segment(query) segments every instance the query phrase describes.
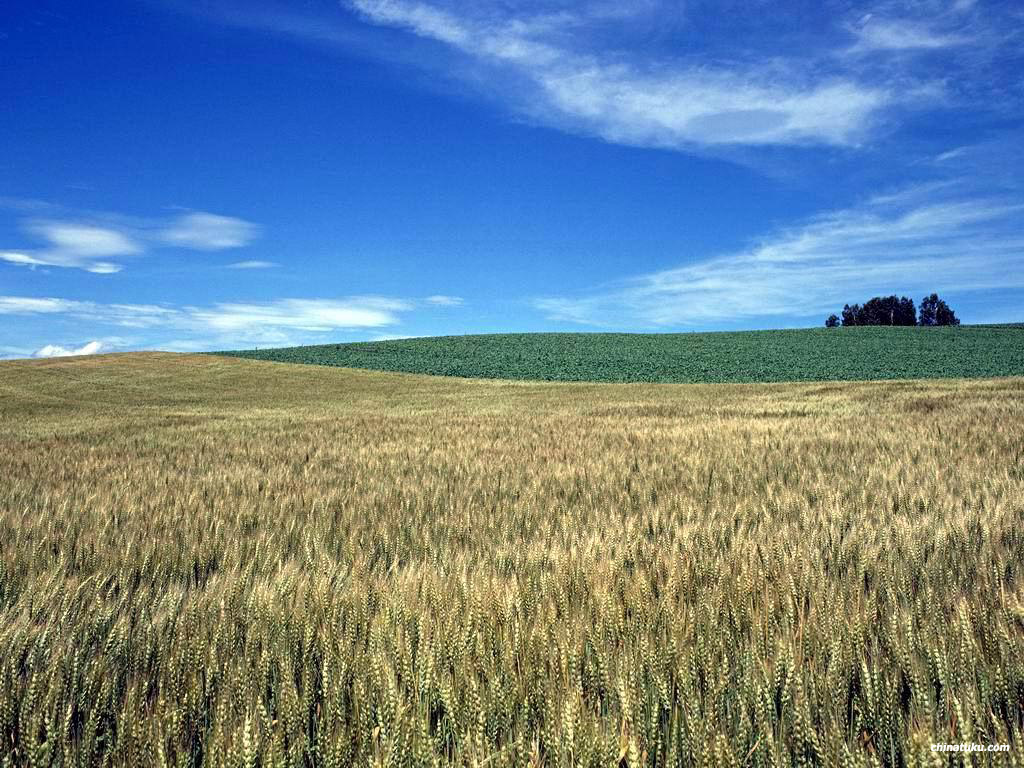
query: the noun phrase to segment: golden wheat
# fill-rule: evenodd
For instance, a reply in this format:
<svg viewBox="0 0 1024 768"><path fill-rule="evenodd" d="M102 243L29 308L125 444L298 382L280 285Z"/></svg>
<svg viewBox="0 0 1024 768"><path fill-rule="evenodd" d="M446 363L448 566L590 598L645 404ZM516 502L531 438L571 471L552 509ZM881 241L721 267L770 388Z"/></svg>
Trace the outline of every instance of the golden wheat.
<svg viewBox="0 0 1024 768"><path fill-rule="evenodd" d="M866 766L1020 764L1024 722L1024 382L1019 380L717 386L536 384L427 378L201 357L154 355L0 364L0 754L4 765L50 766L512 766ZM1012 751L976 757L931 753L931 742L1010 743Z"/></svg>

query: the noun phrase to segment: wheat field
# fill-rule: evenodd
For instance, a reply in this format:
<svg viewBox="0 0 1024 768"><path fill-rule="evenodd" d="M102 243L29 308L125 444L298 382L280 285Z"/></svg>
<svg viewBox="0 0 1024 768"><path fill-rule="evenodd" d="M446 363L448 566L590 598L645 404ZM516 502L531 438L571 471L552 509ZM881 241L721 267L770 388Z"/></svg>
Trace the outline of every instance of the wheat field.
<svg viewBox="0 0 1024 768"><path fill-rule="evenodd" d="M1020 765L1024 758L1024 380L736 385L547 384L449 379L153 353L0 364L0 764L22 766L831 766ZM930 743L1010 744L1010 751L970 756L930 751Z"/></svg>

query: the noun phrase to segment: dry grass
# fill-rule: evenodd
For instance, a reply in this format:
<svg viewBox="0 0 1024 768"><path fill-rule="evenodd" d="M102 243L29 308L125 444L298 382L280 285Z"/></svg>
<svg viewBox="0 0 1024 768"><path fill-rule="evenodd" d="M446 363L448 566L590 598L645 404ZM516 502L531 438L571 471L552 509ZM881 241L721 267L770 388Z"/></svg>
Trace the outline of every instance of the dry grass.
<svg viewBox="0 0 1024 768"><path fill-rule="evenodd" d="M929 742L1011 743L992 764L1020 764L1024 725L1024 383L1020 379L869 384L731 385L558 385L438 379L204 357L143 355L0 364L0 757L13 765L347 766L352 765L945 765Z"/></svg>

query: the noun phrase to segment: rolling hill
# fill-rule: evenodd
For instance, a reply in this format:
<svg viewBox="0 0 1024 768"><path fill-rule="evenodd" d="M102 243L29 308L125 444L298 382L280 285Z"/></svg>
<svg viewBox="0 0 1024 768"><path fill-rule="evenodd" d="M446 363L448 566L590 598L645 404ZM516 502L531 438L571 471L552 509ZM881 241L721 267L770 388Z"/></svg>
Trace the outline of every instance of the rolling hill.
<svg viewBox="0 0 1024 768"><path fill-rule="evenodd" d="M667 334L564 333L465 335L224 352L216 354L262 360L474 378L498 378L528 380L622 382L777 382L787 381L967 378L1024 375L1024 325L981 325L950 328L876 327Z"/></svg>

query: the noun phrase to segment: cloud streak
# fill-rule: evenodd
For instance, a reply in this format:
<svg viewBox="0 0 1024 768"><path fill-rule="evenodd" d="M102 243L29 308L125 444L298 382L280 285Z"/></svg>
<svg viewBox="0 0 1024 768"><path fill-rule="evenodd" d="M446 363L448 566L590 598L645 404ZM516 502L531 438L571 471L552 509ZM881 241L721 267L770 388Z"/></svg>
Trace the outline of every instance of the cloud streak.
<svg viewBox="0 0 1024 768"><path fill-rule="evenodd" d="M455 296L441 295L433 295L425 298L424 302L430 305L446 307L456 307L461 306L465 303L463 298Z"/></svg>
<svg viewBox="0 0 1024 768"><path fill-rule="evenodd" d="M581 325L659 329L755 319L822 316L846 303L878 294L907 293L914 295L928 291L965 292L1024 287L1024 233L1018 223L1024 208L1018 201L989 197L936 199L935 187L909 188L898 194L877 197L858 206L821 215L799 226L781 231L746 250L635 277L578 295L546 296L533 302L549 319Z"/></svg>
<svg viewBox="0 0 1024 768"><path fill-rule="evenodd" d="M857 38L857 43L848 52L861 54L882 51L932 51L971 44L975 40L967 34L939 31L931 24L901 19L886 19L867 14L853 31Z"/></svg>
<svg viewBox="0 0 1024 768"><path fill-rule="evenodd" d="M261 260L248 260L229 264L226 266L231 269L267 269L275 267L279 265L275 262Z"/></svg>
<svg viewBox="0 0 1024 768"><path fill-rule="evenodd" d="M345 300L309 299L284 299L262 304L244 304L232 303L220 304L208 309L188 308L188 323L218 332L247 333L253 329L268 328L317 332L326 332L339 329L372 328L396 324L399 312L411 310L412 304L401 300L372 297L363 297Z"/></svg>
<svg viewBox="0 0 1024 768"><path fill-rule="evenodd" d="M158 237L172 246L207 251L215 251L243 247L256 238L258 228L250 222L237 218L201 212L180 215L171 225L159 231Z"/></svg>
<svg viewBox="0 0 1024 768"><path fill-rule="evenodd" d="M52 266L81 269L98 274L108 274L120 271L121 265L105 259L138 254L143 251L143 246L134 238L123 232L110 228L64 221L37 221L29 224L28 231L37 238L48 242L48 247L31 251L0 251L0 260L24 266Z"/></svg>
<svg viewBox="0 0 1024 768"><path fill-rule="evenodd" d="M0 296L0 316L60 316L80 322L144 331L150 334L183 334L193 337L180 343L209 348L212 344L287 343L292 333L320 333L389 327L399 323L402 315L414 309L415 302L386 297L360 296L333 299L319 298L289 298L263 302L227 302L204 306L186 306L116 303L109 304L49 297Z"/></svg>
<svg viewBox="0 0 1024 768"><path fill-rule="evenodd" d="M705 145L856 144L871 128L875 114L895 98L886 88L864 85L849 77L836 74L815 79L794 70L792 61L781 67L770 64L690 65L676 61L653 61L572 48L559 33L584 22L568 13L538 19L511 16L494 10L486 17L463 15L426 3L397 0L352 0L351 6L369 23L397 28L446 45L470 59L511 72L526 88L512 108L543 123L598 136L615 143L677 149Z"/></svg>
<svg viewBox="0 0 1024 768"><path fill-rule="evenodd" d="M348 15L276 0L225 0L200 9L172 0L162 0L177 9L236 26L264 30L317 45L331 45L430 74L433 87L466 89L497 103L517 119L618 144L721 156L744 162L746 148L818 146L860 148L893 136L917 112L958 107L973 117L983 113L997 116L1016 103L1016 80L1004 69L1016 70L1019 20L1013 8L964 0L926 0L915 5L878 0L857 6L834 0L811 6L720 4L706 0L672 3L662 0L617 4L604 0L484 1L469 4L448 0L338 0Z"/></svg>
<svg viewBox="0 0 1024 768"><path fill-rule="evenodd" d="M190 212L167 220L154 222L84 221L73 219L33 219L24 223L24 228L32 237L46 244L38 248L0 250L0 260L19 266L73 268L99 274L111 274L123 270L123 264L115 259L140 255L155 247L171 247L197 251L215 251L245 247L258 236L257 225L242 219L203 212Z"/></svg>
<svg viewBox="0 0 1024 768"><path fill-rule="evenodd" d="M0 315L22 315L55 314L67 313L87 304L83 302L54 298L42 298L7 296L0 296Z"/></svg>

